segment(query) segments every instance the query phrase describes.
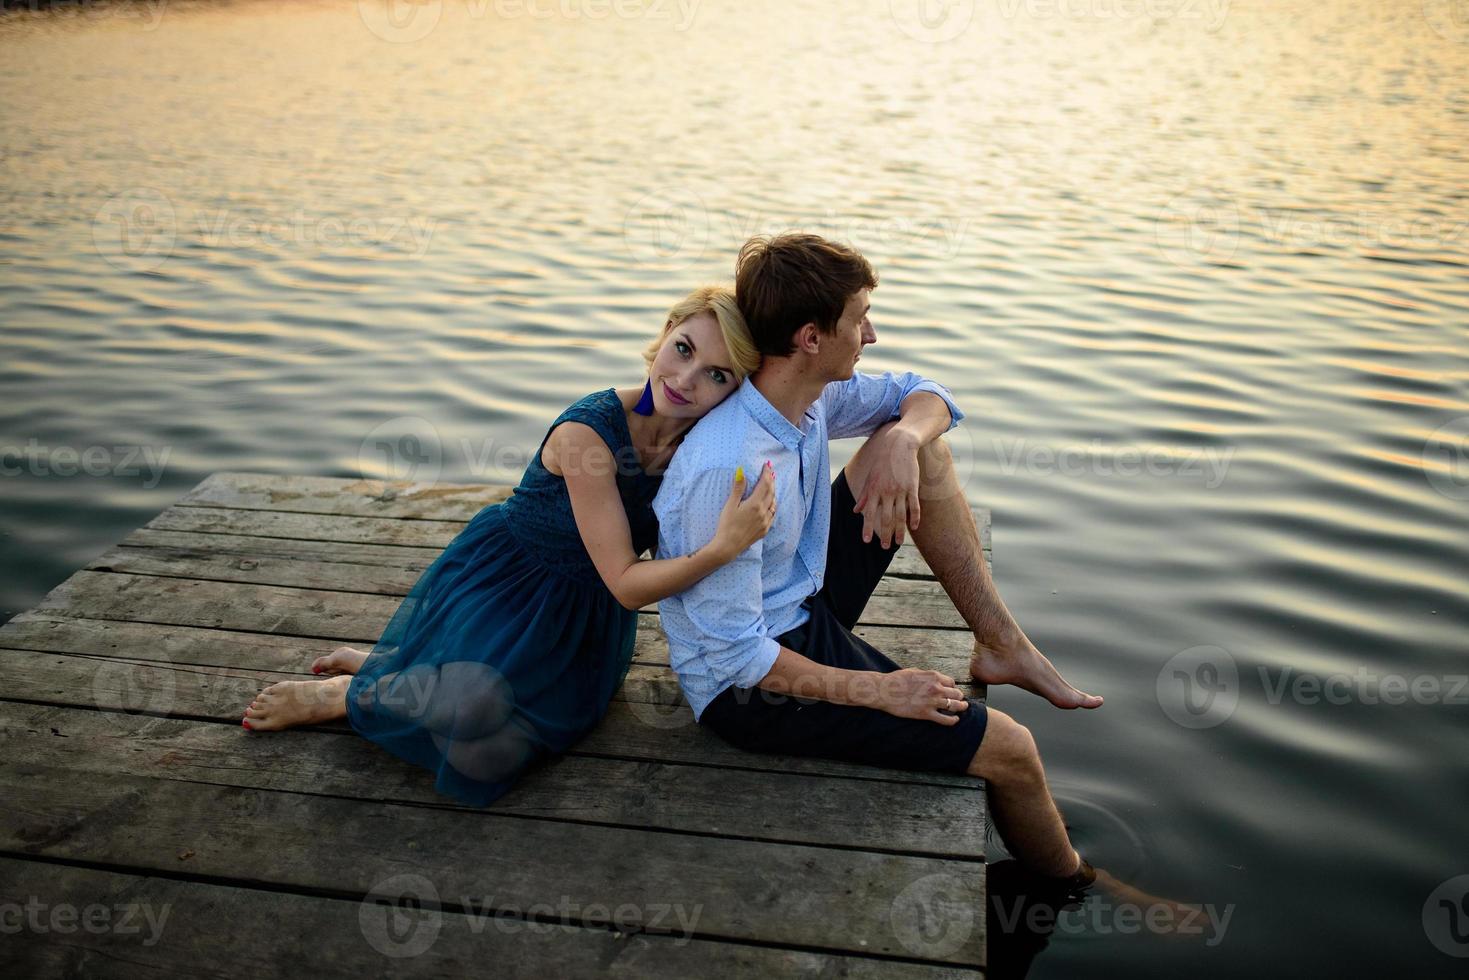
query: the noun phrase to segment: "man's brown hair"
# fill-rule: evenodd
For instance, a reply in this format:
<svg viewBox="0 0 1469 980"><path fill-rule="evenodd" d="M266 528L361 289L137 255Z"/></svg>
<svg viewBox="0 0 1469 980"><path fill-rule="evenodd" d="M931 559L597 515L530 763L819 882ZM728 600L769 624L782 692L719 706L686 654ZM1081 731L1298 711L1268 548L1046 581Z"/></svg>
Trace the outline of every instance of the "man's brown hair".
<svg viewBox="0 0 1469 980"><path fill-rule="evenodd" d="M810 321L824 334L833 331L849 298L861 289L877 287L877 275L866 259L852 247L808 233L789 233L772 236L755 236L742 245L736 264L736 297L757 349L764 355L789 356L795 349L792 338L795 332Z"/></svg>

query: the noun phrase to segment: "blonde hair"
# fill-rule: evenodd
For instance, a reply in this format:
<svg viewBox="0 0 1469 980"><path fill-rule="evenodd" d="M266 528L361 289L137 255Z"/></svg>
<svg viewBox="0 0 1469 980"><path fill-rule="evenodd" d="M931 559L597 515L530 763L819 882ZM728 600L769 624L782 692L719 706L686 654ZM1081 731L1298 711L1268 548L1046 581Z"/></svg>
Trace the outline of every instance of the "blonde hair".
<svg viewBox="0 0 1469 980"><path fill-rule="evenodd" d="M643 358L649 371L663 343L672 329L696 315L708 313L716 319L731 361L737 384L760 366L761 356L750 336L749 330L737 304L734 290L725 286L707 285L695 289L672 307L661 332L643 351Z"/></svg>

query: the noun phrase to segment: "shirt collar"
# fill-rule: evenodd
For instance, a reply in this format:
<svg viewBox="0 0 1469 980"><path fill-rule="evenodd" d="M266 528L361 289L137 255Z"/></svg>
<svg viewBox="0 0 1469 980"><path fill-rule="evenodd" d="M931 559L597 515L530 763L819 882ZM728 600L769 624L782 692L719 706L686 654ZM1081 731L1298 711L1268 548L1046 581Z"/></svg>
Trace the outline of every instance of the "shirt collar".
<svg viewBox="0 0 1469 980"><path fill-rule="evenodd" d="M740 388L738 395L745 410L773 437L790 450L796 451L805 435L804 431L793 424L777 410L770 403L754 384L747 378ZM808 409L805 415L806 419L814 419L814 409Z"/></svg>

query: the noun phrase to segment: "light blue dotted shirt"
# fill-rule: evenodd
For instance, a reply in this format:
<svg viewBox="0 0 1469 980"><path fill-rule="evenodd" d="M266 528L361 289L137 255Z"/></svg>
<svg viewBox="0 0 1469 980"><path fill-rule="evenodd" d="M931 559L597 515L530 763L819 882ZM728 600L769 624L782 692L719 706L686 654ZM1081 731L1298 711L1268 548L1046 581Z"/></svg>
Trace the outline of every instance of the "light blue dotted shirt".
<svg viewBox="0 0 1469 980"><path fill-rule="evenodd" d="M738 465L744 467L748 486L753 487L767 458L775 469L778 514L767 536L687 590L659 602L660 621L669 641L671 665L697 720L717 694L729 686L756 687L776 661L780 647L774 638L804 623L810 614L801 604L822 587L830 523L830 470L828 440L869 435L900 414L901 401L915 391L929 391L943 398L951 412L950 430L964 417L945 386L912 373L860 374L828 385L797 428L748 381L690 429L669 465L652 505L659 521L658 558L686 555L712 540Z"/></svg>

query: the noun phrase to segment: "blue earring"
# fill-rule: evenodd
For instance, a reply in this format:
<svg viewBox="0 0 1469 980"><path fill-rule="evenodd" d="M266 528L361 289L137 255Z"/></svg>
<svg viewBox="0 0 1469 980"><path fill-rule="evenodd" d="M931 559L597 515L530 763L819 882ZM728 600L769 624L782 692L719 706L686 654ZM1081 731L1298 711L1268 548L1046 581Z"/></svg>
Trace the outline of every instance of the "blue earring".
<svg viewBox="0 0 1469 980"><path fill-rule="evenodd" d="M650 377L640 400L632 411L645 416L652 415L654 411L654 407L651 378Z"/></svg>

